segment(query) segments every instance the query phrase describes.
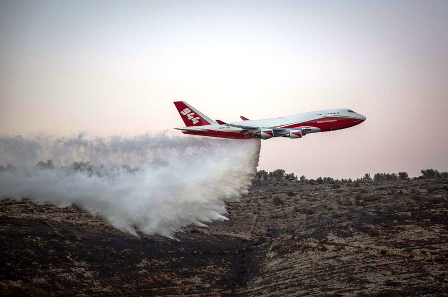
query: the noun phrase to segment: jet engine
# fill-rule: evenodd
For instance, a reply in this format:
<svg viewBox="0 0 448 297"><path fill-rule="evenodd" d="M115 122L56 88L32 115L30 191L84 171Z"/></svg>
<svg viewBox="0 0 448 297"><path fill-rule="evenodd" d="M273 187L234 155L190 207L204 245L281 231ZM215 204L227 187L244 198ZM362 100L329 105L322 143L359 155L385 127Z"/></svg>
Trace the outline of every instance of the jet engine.
<svg viewBox="0 0 448 297"><path fill-rule="evenodd" d="M292 139L298 138L302 138L302 130L291 130L289 134L289 137Z"/></svg>
<svg viewBox="0 0 448 297"><path fill-rule="evenodd" d="M263 139L267 139L272 138L274 134L272 129L264 129L260 131L260 138Z"/></svg>

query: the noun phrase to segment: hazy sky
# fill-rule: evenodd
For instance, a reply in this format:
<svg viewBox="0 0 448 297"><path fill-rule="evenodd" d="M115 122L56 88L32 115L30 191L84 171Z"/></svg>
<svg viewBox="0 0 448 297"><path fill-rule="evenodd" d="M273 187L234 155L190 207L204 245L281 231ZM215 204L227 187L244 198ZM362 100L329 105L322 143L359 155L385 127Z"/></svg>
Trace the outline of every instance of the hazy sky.
<svg viewBox="0 0 448 297"><path fill-rule="evenodd" d="M259 169L272 170L279 168L312 178L327 176L338 178L359 177L366 173L407 171L411 176L418 176L421 169L431 168L448 171L448 1L36 1L0 1L0 135L26 135L42 132L59 135L73 135L82 131L94 136L129 136L160 132L184 125L172 102L178 100L186 101L211 118L237 122L240 115L255 119L283 116L314 110L337 108L350 108L366 116L367 122L346 130L308 135L299 140L275 139L263 141Z"/></svg>

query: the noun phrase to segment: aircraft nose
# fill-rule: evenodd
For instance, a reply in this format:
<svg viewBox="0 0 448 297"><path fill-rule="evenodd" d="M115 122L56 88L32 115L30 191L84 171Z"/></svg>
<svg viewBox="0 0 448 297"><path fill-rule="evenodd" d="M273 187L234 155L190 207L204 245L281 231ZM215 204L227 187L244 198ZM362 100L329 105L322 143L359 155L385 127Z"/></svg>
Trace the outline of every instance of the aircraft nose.
<svg viewBox="0 0 448 297"><path fill-rule="evenodd" d="M366 117L362 115L359 114L359 119L362 119L360 120L365 121L366 119Z"/></svg>

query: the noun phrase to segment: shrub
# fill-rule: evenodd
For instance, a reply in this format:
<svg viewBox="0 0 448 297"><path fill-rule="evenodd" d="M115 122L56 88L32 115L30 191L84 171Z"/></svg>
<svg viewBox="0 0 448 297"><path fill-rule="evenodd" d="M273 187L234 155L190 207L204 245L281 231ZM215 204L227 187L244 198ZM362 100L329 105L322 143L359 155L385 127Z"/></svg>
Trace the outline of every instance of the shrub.
<svg viewBox="0 0 448 297"><path fill-rule="evenodd" d="M293 181L297 180L297 176L293 173L289 173L291 174L286 174L285 177L286 180Z"/></svg>
<svg viewBox="0 0 448 297"><path fill-rule="evenodd" d="M264 170L261 170L256 173L256 178L259 180L268 180L269 176L268 177L268 172Z"/></svg>
<svg viewBox="0 0 448 297"><path fill-rule="evenodd" d="M335 181L333 178L329 177L324 177L323 180L324 183L334 183Z"/></svg>
<svg viewBox="0 0 448 297"><path fill-rule="evenodd" d="M307 180L305 176L303 174L300 178L301 183L302 182L306 182Z"/></svg>
<svg viewBox="0 0 448 297"><path fill-rule="evenodd" d="M414 188L412 188L410 193L411 199L413 199L415 201L420 201L421 199L420 195L420 191Z"/></svg>
<svg viewBox="0 0 448 297"><path fill-rule="evenodd" d="M441 172L440 175L440 177L444 178L448 178L448 172Z"/></svg>
<svg viewBox="0 0 448 297"><path fill-rule="evenodd" d="M36 166L37 168L42 169L54 169L54 165L52 160L47 160L47 162L45 163L41 161L40 160Z"/></svg>
<svg viewBox="0 0 448 297"><path fill-rule="evenodd" d="M368 234L373 237L377 236L379 235L379 231L373 228L371 228L370 230L369 228Z"/></svg>
<svg viewBox="0 0 448 297"><path fill-rule="evenodd" d="M379 200L379 198L377 194L371 194L367 195L364 199L364 200L369 202Z"/></svg>
<svg viewBox="0 0 448 297"><path fill-rule="evenodd" d="M398 178L397 174L393 173L391 174L386 174L385 176L386 180L391 181L397 181L398 179Z"/></svg>
<svg viewBox="0 0 448 297"><path fill-rule="evenodd" d="M356 206L365 206L366 204L367 203L361 200L356 200L355 203Z"/></svg>
<svg viewBox="0 0 448 297"><path fill-rule="evenodd" d="M292 191L289 191L287 195L291 197L296 195L297 194Z"/></svg>
<svg viewBox="0 0 448 297"><path fill-rule="evenodd" d="M353 185L355 187L360 187L360 183L357 181L355 181Z"/></svg>
<svg viewBox="0 0 448 297"><path fill-rule="evenodd" d="M421 170L422 175L421 177L426 179L439 177L440 175L438 171L438 170L431 169L427 169L425 170Z"/></svg>
<svg viewBox="0 0 448 297"><path fill-rule="evenodd" d="M381 173L377 173L373 176L375 177L373 178L375 182L380 182L385 180L384 176L385 175Z"/></svg>
<svg viewBox="0 0 448 297"><path fill-rule="evenodd" d="M333 184L332 187L332 189L336 189L341 188L341 185L337 184Z"/></svg>
<svg viewBox="0 0 448 297"><path fill-rule="evenodd" d="M305 214L310 215L314 213L311 209L305 208L300 208L302 209L298 209L298 212L302 214Z"/></svg>
<svg viewBox="0 0 448 297"><path fill-rule="evenodd" d="M436 197L433 197L429 199L430 202L434 204L437 204L442 202L441 199L440 199Z"/></svg>
<svg viewBox="0 0 448 297"><path fill-rule="evenodd" d="M281 169L278 169L274 170L275 171L269 173L269 177L271 177L277 180L278 181L280 181L285 175L285 170Z"/></svg>
<svg viewBox="0 0 448 297"><path fill-rule="evenodd" d="M406 172L399 172L398 174L398 178L401 180L407 180L408 178L408 173Z"/></svg>
<svg viewBox="0 0 448 297"><path fill-rule="evenodd" d="M318 177L316 180L316 181L318 184L322 184L323 182L323 178L322 177Z"/></svg>
<svg viewBox="0 0 448 297"><path fill-rule="evenodd" d="M280 198L278 197L274 197L273 200L275 206L278 206L282 203Z"/></svg>
<svg viewBox="0 0 448 297"><path fill-rule="evenodd" d="M347 198L344 199L339 202L339 204L346 206L352 206L353 204L351 200Z"/></svg>
<svg viewBox="0 0 448 297"><path fill-rule="evenodd" d="M428 194L433 192L437 190L435 186L430 186L427 188L427 192Z"/></svg>
<svg viewBox="0 0 448 297"><path fill-rule="evenodd" d="M410 191L411 195L412 194L420 195L420 191L418 189L414 188L413 187Z"/></svg>
<svg viewBox="0 0 448 297"><path fill-rule="evenodd" d="M372 179L369 173L366 173L364 177L362 179L365 181L372 181Z"/></svg>

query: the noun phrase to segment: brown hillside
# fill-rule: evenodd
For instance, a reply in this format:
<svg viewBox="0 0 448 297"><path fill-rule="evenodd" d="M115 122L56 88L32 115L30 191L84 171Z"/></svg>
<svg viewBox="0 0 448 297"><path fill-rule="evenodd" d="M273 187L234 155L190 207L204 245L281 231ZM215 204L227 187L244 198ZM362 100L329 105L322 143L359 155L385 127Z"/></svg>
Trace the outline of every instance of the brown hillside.
<svg viewBox="0 0 448 297"><path fill-rule="evenodd" d="M25 199L20 202L6 199L0 201L1 278L0 287L2 296L120 295L135 296L170 296L183 295L206 296L307 296L311 295L386 296L448 296L448 179L432 179L362 184L358 187L338 187L331 184L313 185L298 182L256 183L240 203L228 203L229 221L213 223L209 228L189 227L177 234L179 241L153 236L134 237L117 231L105 222L73 207L60 209L48 204L36 205Z"/></svg>

